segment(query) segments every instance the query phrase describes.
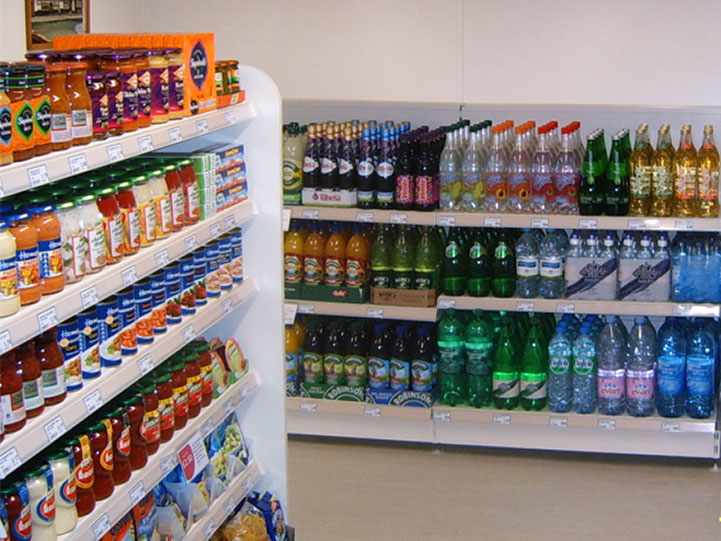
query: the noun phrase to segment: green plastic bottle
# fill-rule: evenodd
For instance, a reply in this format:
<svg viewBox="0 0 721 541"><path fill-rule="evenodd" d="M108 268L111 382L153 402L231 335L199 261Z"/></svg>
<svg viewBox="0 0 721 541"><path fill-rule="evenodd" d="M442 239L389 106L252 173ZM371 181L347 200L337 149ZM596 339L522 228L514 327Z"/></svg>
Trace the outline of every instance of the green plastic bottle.
<svg viewBox="0 0 721 541"><path fill-rule="evenodd" d="M441 263L441 274L442 292L447 295L462 295L466 289L466 272L465 255L463 249L464 243L460 228L452 227L449 232Z"/></svg>
<svg viewBox="0 0 721 541"><path fill-rule="evenodd" d="M471 238L468 253L468 278L467 283L468 295L475 297L489 296L491 289L491 280L492 276L491 259L489 256L488 243L488 238L481 229L475 229Z"/></svg>
<svg viewBox="0 0 721 541"><path fill-rule="evenodd" d="M547 376L548 366L547 345L542 335L541 323L538 317L533 317L531 322L521 360L520 386L521 406L528 411L539 411L545 408L547 401Z"/></svg>
<svg viewBox="0 0 721 541"><path fill-rule="evenodd" d="M503 231L499 236L495 245L493 256L492 279L491 283L494 296L499 297L511 297L514 295L516 283L516 269L514 249L507 235Z"/></svg>
<svg viewBox="0 0 721 541"><path fill-rule="evenodd" d="M464 332L461 320L457 315L454 309L448 309L443 316L438 326L437 335L437 340L439 355L439 400L441 404L452 406L458 405L464 401L466 396L466 382L464 372L465 367L464 350Z"/></svg>
<svg viewBox="0 0 721 541"><path fill-rule="evenodd" d="M474 310L473 315L466 328L465 339L467 381L468 385L468 402L476 408L489 405L491 401L493 342L493 330L480 310Z"/></svg>
<svg viewBox="0 0 721 541"><path fill-rule="evenodd" d="M493 361L492 388L494 405L498 409L515 409L519 404L519 378L518 351L515 346L514 337L516 333L516 327L508 316L502 319L502 329L494 352Z"/></svg>

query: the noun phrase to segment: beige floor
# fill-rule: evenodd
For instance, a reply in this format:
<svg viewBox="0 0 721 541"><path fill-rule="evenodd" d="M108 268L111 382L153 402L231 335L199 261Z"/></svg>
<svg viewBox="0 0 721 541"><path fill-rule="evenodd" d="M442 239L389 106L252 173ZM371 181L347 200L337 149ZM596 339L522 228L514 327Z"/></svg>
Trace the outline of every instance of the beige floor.
<svg viewBox="0 0 721 541"><path fill-rule="evenodd" d="M693 540L721 540L721 471L711 471L712 462L571 454L541 453L446 447L434 454L432 447L356 442L348 440L306 439L292 438L289 444L289 494L292 523L300 541L471 540Z"/></svg>

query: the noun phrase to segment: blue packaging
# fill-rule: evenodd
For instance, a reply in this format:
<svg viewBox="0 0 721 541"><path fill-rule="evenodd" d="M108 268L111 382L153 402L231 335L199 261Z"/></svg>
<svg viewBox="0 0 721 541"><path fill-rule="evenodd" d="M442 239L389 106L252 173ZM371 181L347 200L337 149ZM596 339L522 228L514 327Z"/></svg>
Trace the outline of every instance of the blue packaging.
<svg viewBox="0 0 721 541"><path fill-rule="evenodd" d="M132 287L135 306L136 323L135 324L137 339L139 345L149 344L153 342L154 338L152 319L153 297L149 277L135 283Z"/></svg>
<svg viewBox="0 0 721 541"><path fill-rule="evenodd" d="M101 363L99 353L99 338L97 314L94 307L77 314L80 340L81 360L81 370L83 379L92 379L101 375Z"/></svg>
<svg viewBox="0 0 721 541"><path fill-rule="evenodd" d="M165 278L165 274L162 269L150 275L150 286L153 304L151 317L154 335L159 335L167 332L166 288Z"/></svg>
<svg viewBox="0 0 721 541"><path fill-rule="evenodd" d="M96 304L96 308L100 346L100 359L103 367L118 366L121 362L120 334L121 322L118 300L117 296L112 296Z"/></svg>
<svg viewBox="0 0 721 541"><path fill-rule="evenodd" d="M57 330L58 344L63 355L65 371L65 376L66 388L68 392L76 391L82 388L81 354L80 345L80 336L77 317L73 317L59 324Z"/></svg>
<svg viewBox="0 0 721 541"><path fill-rule="evenodd" d="M187 255L179 259L181 286L181 309L183 315L192 315L196 313L196 302L194 288L195 284L194 273L194 263L192 255Z"/></svg>
<svg viewBox="0 0 721 541"><path fill-rule="evenodd" d="M193 263L195 287L194 291L196 299L196 306L202 306L207 305L206 276L207 272L206 252L204 248L201 248L193 252Z"/></svg>
<svg viewBox="0 0 721 541"><path fill-rule="evenodd" d="M132 286L117 293L119 312L121 323L120 341L121 349L121 353L123 356L136 354L138 350L136 330L135 328L136 316L135 301Z"/></svg>
<svg viewBox="0 0 721 541"><path fill-rule="evenodd" d="M181 281L179 264L177 262L169 265L164 268L164 273L166 297L166 306L167 322L170 326L182 322L181 295Z"/></svg>

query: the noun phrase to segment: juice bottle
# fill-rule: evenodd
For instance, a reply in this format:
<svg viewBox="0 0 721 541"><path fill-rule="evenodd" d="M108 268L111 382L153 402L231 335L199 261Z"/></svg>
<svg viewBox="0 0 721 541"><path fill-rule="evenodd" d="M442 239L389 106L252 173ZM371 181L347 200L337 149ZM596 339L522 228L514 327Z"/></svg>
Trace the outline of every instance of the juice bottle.
<svg viewBox="0 0 721 541"><path fill-rule="evenodd" d="M367 279L367 272L369 257L369 250L367 242L363 236L359 225L353 226L353 232L346 246L345 254L346 260L346 285L349 287L361 287L365 286Z"/></svg>
<svg viewBox="0 0 721 541"><path fill-rule="evenodd" d="M284 243L284 278L286 283L298 284L303 282L304 264L304 234L298 221L293 221L290 225L290 230L285 234Z"/></svg>
<svg viewBox="0 0 721 541"><path fill-rule="evenodd" d="M297 385L299 373L299 343L298 338L292 326L285 326L285 375L287 383L292 383L293 386Z"/></svg>
<svg viewBox="0 0 721 541"><path fill-rule="evenodd" d="M321 225L315 222L311 227L310 233L305 240L303 248L304 266L304 272L303 277L305 285L318 285L323 283L324 263L324 251L325 242L323 238Z"/></svg>
<svg viewBox="0 0 721 541"><path fill-rule="evenodd" d="M652 173L651 182L651 215L658 217L666 217L671 215L673 202L673 182L672 171L674 155L674 150L671 142L670 131L670 127L667 123L659 127L657 147L652 157L651 168Z"/></svg>
<svg viewBox="0 0 721 541"><path fill-rule="evenodd" d="M635 145L632 153L630 157L630 171L631 175L630 182L630 201L629 214L636 216L645 216L649 214L651 197L651 164L653 153L648 134L648 124L643 123L637 128L636 133Z"/></svg>
<svg viewBox="0 0 721 541"><path fill-rule="evenodd" d="M698 163L697 153L693 143L691 124L684 124L681 131L681 138L678 150L673 161L674 195L674 215L687 217L695 215L696 201L698 190L698 181L697 177Z"/></svg>
<svg viewBox="0 0 721 541"><path fill-rule="evenodd" d="M719 175L719 154L714 142L713 125L705 125L704 132L704 138L702 146L698 153L698 195L697 214L701 217L717 217L719 208L718 201Z"/></svg>
<svg viewBox="0 0 721 541"><path fill-rule="evenodd" d="M346 242L339 224L334 224L331 229L331 232L325 245L324 283L331 286L343 286L346 272Z"/></svg>

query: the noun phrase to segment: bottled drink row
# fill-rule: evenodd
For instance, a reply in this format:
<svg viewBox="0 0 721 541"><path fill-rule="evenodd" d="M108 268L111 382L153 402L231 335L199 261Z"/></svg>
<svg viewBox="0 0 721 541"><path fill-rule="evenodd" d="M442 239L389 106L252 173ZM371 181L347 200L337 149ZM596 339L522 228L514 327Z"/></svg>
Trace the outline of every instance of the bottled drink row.
<svg viewBox="0 0 721 541"><path fill-rule="evenodd" d="M623 129L613 135L609 153L603 128L588 134L585 147L580 136L580 123L574 122L559 128L558 122L552 121L537 128L533 120L517 126L510 120L494 125L488 120L471 126L469 119L431 130L426 125L412 130L409 121L400 123L353 120L337 124L333 121L301 127L296 123L286 124L284 150L284 199L287 204L301 204L301 188L357 192L357 206L361 208L434 210L470 212L647 216L718 217L719 155L715 145L712 125L705 126L701 147L696 151L690 123L682 126L678 151L674 148L668 123L660 126L656 149L651 145L647 123L638 126L633 149L629 129Z"/></svg>

